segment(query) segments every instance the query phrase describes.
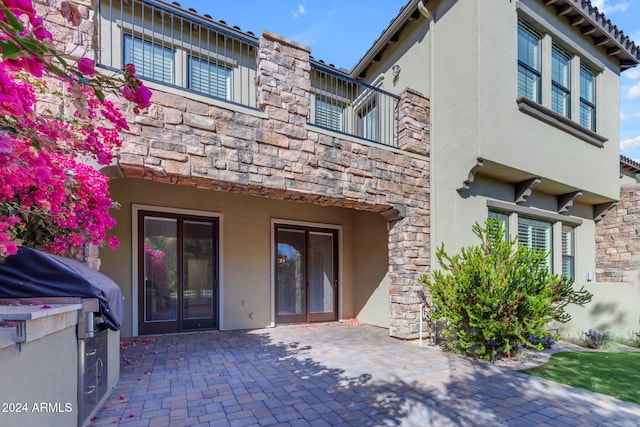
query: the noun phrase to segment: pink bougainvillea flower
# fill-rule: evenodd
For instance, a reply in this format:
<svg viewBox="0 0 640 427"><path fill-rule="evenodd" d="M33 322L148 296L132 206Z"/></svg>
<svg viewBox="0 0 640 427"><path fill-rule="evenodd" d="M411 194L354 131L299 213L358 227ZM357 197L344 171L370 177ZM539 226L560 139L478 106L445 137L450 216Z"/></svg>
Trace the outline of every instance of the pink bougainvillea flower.
<svg viewBox="0 0 640 427"><path fill-rule="evenodd" d="M45 305L41 306L41 309L48 309L52 308L52 306L47 304L43 304Z"/></svg>
<svg viewBox="0 0 640 427"><path fill-rule="evenodd" d="M130 63L123 65L123 71L128 75L135 75L136 71L134 64Z"/></svg>
<svg viewBox="0 0 640 427"><path fill-rule="evenodd" d="M122 93L125 98L126 99L135 103L138 108L146 108L150 106L151 91L144 86L140 86L134 89L130 87L126 86L122 88Z"/></svg>
<svg viewBox="0 0 640 427"><path fill-rule="evenodd" d="M87 58L81 58L78 62L77 67L78 65L78 71L84 75L87 76L92 76L96 74L95 67L95 61L91 59Z"/></svg>
<svg viewBox="0 0 640 427"><path fill-rule="evenodd" d="M31 16L35 15L36 12L34 8L31 0L3 0L3 4L12 12L17 16L24 14Z"/></svg>
<svg viewBox="0 0 640 427"><path fill-rule="evenodd" d="M60 12L64 18L68 20L72 25L77 26L81 23L82 19L81 13L76 5L71 3L67 1L62 1L60 8Z"/></svg>

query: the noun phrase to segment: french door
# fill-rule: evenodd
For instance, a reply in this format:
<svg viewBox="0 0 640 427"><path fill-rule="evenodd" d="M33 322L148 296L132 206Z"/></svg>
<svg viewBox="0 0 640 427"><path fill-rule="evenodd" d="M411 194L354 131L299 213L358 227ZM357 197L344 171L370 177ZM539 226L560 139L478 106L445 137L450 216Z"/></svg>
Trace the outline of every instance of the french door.
<svg viewBox="0 0 640 427"><path fill-rule="evenodd" d="M140 334L150 334L169 333L202 329L214 329L218 327L218 219L158 212L138 211L138 330Z"/></svg>
<svg viewBox="0 0 640 427"><path fill-rule="evenodd" d="M298 323L337 320L338 302L338 230L282 225L275 225L276 247L275 271L276 289L276 323Z"/></svg>

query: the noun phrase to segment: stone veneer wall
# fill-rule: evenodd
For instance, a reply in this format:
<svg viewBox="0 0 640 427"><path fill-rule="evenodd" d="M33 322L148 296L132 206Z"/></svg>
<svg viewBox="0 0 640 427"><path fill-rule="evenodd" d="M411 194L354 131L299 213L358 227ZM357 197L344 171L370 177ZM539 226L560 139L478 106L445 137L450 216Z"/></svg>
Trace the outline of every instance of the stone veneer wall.
<svg viewBox="0 0 640 427"><path fill-rule="evenodd" d="M336 206L382 213L389 223L390 323L390 336L416 339L420 322L417 276L430 270L430 220L429 101L417 91L407 90L402 94L398 107L398 145L401 150L325 132L306 123L311 101L310 60L308 48L265 31L260 39L257 55L258 110L186 96L170 89L166 92L155 87L151 107L141 115L132 114L130 106L122 100L114 100L125 112L131 128L123 137L124 143L118 154L117 174L121 172L126 176L201 188L235 192L284 200L292 200L326 206ZM89 0L76 0L84 19L80 29L68 26L55 7L51 7L47 20L60 48L71 57L95 57L98 46L95 22L96 3ZM76 250L78 257L99 267L96 247Z"/></svg>
<svg viewBox="0 0 640 427"><path fill-rule="evenodd" d="M640 236L639 232L640 226L640 184L626 184L621 187L620 200L610 209L602 220L596 226L596 281L601 282L631 282L631 273L637 272L640 266Z"/></svg>

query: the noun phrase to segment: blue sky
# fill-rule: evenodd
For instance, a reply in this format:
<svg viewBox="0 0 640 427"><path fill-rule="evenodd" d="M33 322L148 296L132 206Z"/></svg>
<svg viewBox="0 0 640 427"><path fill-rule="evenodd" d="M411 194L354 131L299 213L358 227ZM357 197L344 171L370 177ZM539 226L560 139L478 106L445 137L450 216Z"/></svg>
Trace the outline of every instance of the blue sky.
<svg viewBox="0 0 640 427"><path fill-rule="evenodd" d="M253 0L249 1L233 0L177 0L183 7L193 8L202 14L208 14L217 20L223 20L232 26L238 26L244 31L251 31L258 36L265 29L310 47L314 58L348 69L352 68L377 38L408 0ZM640 161L640 66L623 72L621 79L620 132L620 153ZM640 45L640 0L591 0L593 4L638 45Z"/></svg>

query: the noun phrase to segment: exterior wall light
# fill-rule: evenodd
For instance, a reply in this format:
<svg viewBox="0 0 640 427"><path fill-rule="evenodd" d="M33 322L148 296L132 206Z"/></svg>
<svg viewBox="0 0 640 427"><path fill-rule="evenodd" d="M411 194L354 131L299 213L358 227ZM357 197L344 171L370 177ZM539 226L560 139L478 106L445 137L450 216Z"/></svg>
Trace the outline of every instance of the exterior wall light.
<svg viewBox="0 0 640 427"><path fill-rule="evenodd" d="M401 70L400 66L396 64L392 66L392 73L395 79L396 78L398 77Z"/></svg>

